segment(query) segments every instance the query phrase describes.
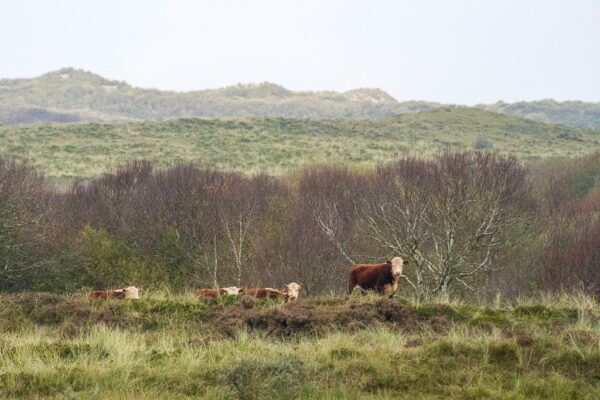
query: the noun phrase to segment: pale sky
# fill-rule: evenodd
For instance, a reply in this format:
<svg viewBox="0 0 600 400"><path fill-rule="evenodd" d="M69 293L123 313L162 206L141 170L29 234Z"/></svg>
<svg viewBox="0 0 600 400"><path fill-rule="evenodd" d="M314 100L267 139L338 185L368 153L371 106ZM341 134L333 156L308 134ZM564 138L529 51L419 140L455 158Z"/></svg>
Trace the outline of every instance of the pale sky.
<svg viewBox="0 0 600 400"><path fill-rule="evenodd" d="M97 73L109 79L122 80L139 87L186 91L228 86L233 84L269 81L293 90L346 90L364 87L379 87L400 101L413 99L465 104L544 99L600 101L600 0L481 1L324 1L249 1L156 1L142 0L56 1L0 0L0 78L34 77L64 67L80 68Z"/></svg>

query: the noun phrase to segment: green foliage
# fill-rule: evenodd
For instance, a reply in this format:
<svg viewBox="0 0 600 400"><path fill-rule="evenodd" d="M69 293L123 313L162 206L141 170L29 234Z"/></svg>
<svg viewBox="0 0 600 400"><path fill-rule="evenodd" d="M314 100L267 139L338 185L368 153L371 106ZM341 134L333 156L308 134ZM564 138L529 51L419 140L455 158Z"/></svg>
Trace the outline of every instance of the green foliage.
<svg viewBox="0 0 600 400"><path fill-rule="evenodd" d="M105 229L95 229L87 226L79 233L79 243L83 247L79 255L83 269L82 284L97 288L114 287L120 287L132 284L166 288L173 287L184 287L188 285L186 274L183 270L183 257L174 228L166 228L156 237L152 253L141 255L132 247L126 244L124 239L110 234ZM65 282L72 281L72 278L65 277Z"/></svg>
<svg viewBox="0 0 600 400"><path fill-rule="evenodd" d="M596 184L600 175L600 169L595 165L589 165L574 171L574 174L570 177L568 185L568 191L570 195L577 198L581 198L587 194Z"/></svg>
<svg viewBox="0 0 600 400"><path fill-rule="evenodd" d="M482 324L491 322L496 323L500 323L507 322L508 318L505 311L501 310L497 310L485 307L481 309L474 313L469 322L472 325L477 326Z"/></svg>
<svg viewBox="0 0 600 400"><path fill-rule="evenodd" d="M577 317L577 311L573 309L550 308L540 304L537 304L532 306L526 306L524 305L515 307L513 310L513 314L518 317L522 317L537 318L541 320L545 320L565 318L570 318L574 321Z"/></svg>
<svg viewBox="0 0 600 400"><path fill-rule="evenodd" d="M129 160L144 158L155 160L160 167L188 161L249 173L264 172L277 175L312 163L344 163L367 167L408 154L431 158L446 150L472 148L478 138L484 138L496 152L515 155L524 161L544 157L574 157L600 150L598 139L600 131L586 128L576 128L535 122L469 108L438 109L381 120L330 120L267 118L226 120L181 119L162 122L150 122L107 124L44 124L13 126L0 126L0 149L13 156L27 160L47 177L58 182L93 178Z"/></svg>
<svg viewBox="0 0 600 400"><path fill-rule="evenodd" d="M187 277L184 272L182 266L184 258L177 234L176 229L171 227L164 227L156 235L151 254L144 254L144 264L143 275L138 277L147 284L168 287L182 287L187 286L188 282L186 282Z"/></svg>
<svg viewBox="0 0 600 400"><path fill-rule="evenodd" d="M94 229L87 225L80 233L80 239L83 245L83 249L81 258L83 267L86 275L85 281L90 285L97 288L120 286L127 282L135 282L141 271L143 270L141 258L135 254L134 250L130 248L123 242L110 235L104 229Z"/></svg>
<svg viewBox="0 0 600 400"><path fill-rule="evenodd" d="M452 320L463 320L468 317L465 314L465 310L462 310L461 308L450 305L442 304L421 304L416 307L416 311L419 316L429 319L430 318L437 315L442 315Z"/></svg>
<svg viewBox="0 0 600 400"><path fill-rule="evenodd" d="M493 146L491 142L485 138L483 137L478 137L475 141L474 145L474 149L477 150L489 150L493 148Z"/></svg>

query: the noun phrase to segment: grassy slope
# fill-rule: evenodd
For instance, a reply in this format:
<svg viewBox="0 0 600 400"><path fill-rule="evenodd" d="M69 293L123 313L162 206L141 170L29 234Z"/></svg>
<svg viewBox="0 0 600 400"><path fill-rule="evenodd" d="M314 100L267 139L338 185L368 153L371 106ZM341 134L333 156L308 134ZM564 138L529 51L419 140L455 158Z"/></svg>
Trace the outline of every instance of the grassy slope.
<svg viewBox="0 0 600 400"><path fill-rule="evenodd" d="M190 295L152 294L138 301L90 301L83 295L24 294L0 296L0 318L5 322L0 328L0 395L12 398L198 398L432 398L508 398L512 399L533 398L598 398L600 394L600 309L595 301L582 297L546 298L544 305L525 301L515 306L496 304L485 306L415 304L400 300L382 300L372 297L351 300L331 298L304 299L290 305L253 301L199 302ZM275 326L286 327L283 331L273 330Z"/></svg>
<svg viewBox="0 0 600 400"><path fill-rule="evenodd" d="M191 161L248 172L264 171L274 174L280 174L292 168L315 162L342 162L357 165L371 165L377 162L393 160L400 155L408 153L430 157L446 149L460 149L473 148L478 138L485 138L492 146L492 150L513 154L523 159L552 156L576 156L600 150L598 140L600 131L587 128L577 128L536 122L469 108L442 108L414 114L406 114L383 120L327 120L271 118L223 120L183 119L169 121L108 124L41 124L14 126L0 126L0 152L28 159L47 176L54 179L92 178L121 163L137 158L155 159L162 166L183 161Z"/></svg>

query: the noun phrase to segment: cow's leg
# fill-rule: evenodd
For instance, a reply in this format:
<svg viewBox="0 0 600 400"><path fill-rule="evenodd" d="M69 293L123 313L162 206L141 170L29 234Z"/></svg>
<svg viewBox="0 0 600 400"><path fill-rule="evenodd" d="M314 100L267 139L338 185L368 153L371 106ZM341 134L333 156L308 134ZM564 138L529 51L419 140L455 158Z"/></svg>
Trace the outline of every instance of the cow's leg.
<svg viewBox="0 0 600 400"><path fill-rule="evenodd" d="M366 290L364 290L361 286L357 285L352 289L351 295L358 291L361 295L365 295L366 294Z"/></svg>

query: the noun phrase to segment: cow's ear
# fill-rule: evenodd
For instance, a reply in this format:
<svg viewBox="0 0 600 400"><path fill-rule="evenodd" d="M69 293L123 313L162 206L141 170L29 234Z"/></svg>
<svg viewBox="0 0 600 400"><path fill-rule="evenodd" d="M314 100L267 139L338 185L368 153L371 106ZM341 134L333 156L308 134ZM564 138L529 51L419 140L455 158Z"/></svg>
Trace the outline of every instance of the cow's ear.
<svg viewBox="0 0 600 400"><path fill-rule="evenodd" d="M387 264L391 264L391 261L389 260L386 261Z"/></svg>
<svg viewBox="0 0 600 400"><path fill-rule="evenodd" d="M403 260L403 264L405 265L410 263L409 262L408 260Z"/></svg>

